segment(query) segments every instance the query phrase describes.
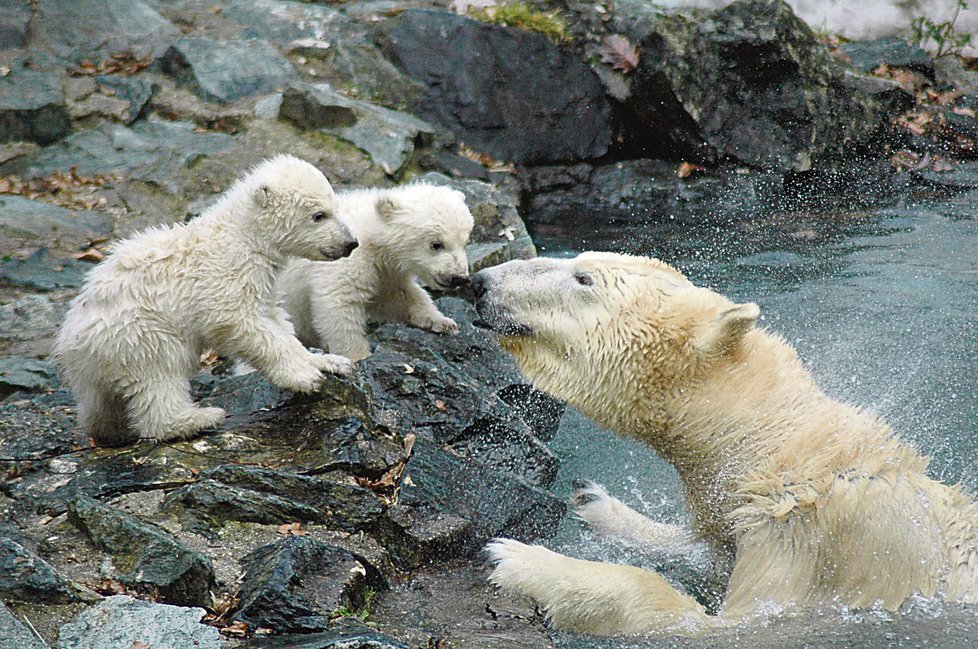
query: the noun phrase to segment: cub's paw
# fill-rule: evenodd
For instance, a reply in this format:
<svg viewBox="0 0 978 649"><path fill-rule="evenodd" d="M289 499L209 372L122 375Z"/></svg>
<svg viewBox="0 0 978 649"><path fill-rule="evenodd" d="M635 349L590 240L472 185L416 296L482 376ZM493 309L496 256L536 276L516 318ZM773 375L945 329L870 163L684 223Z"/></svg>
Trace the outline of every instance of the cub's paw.
<svg viewBox="0 0 978 649"><path fill-rule="evenodd" d="M455 334L459 333L459 325L452 319L445 316L439 315L426 318L420 326L436 333Z"/></svg>
<svg viewBox="0 0 978 649"><path fill-rule="evenodd" d="M217 407L192 407L179 414L163 428L140 435L145 439L151 439L158 442L164 442L190 439L196 436L203 430L216 428L224 421L227 415L226 411Z"/></svg>
<svg viewBox="0 0 978 649"><path fill-rule="evenodd" d="M350 359L340 355L327 353L325 354L312 354L312 363L321 371L342 376L348 377L352 375L356 364Z"/></svg>
<svg viewBox="0 0 978 649"><path fill-rule="evenodd" d="M303 365L296 364L291 368L291 372L287 375L283 373L268 376L269 380L276 385L284 389L300 393L310 393L318 391L321 388L323 380L321 370L311 362Z"/></svg>

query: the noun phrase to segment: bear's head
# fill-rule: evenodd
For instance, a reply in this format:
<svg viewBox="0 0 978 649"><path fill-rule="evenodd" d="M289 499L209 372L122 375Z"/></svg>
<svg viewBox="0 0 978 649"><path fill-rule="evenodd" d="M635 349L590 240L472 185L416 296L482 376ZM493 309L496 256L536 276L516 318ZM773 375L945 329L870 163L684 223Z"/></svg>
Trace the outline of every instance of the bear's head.
<svg viewBox="0 0 978 649"><path fill-rule="evenodd" d="M471 279L481 324L498 333L502 347L513 354L522 372L540 388L566 401L605 425L622 428L613 411L648 411L647 402L691 382L719 358L730 357L760 315L756 303L736 304L710 290L695 286L681 272L656 259L608 253L587 252L572 259L541 258L510 262L481 271Z"/></svg>
<svg viewBox="0 0 978 649"><path fill-rule="evenodd" d="M262 243L281 255L302 257L314 260L330 261L348 256L358 245L357 240L337 215L335 195L326 177L313 165L289 155L281 155L261 163L245 180L249 196L257 209L254 220L256 235L262 239Z"/></svg>
<svg viewBox="0 0 978 649"><path fill-rule="evenodd" d="M393 266L398 273L417 277L424 285L440 291L468 284L468 262L465 251L474 223L461 192L449 188L418 183L389 190L379 195L375 208L381 226L370 234L371 241L385 257L387 264Z"/></svg>

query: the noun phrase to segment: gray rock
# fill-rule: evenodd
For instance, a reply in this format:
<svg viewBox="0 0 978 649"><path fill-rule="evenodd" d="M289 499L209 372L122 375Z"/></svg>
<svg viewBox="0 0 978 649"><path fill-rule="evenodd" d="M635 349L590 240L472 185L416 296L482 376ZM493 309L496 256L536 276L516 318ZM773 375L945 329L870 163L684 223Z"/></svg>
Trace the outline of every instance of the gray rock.
<svg viewBox="0 0 978 649"><path fill-rule="evenodd" d="M210 590L216 581L209 557L184 546L168 533L157 526L86 496L78 496L69 505L69 516L72 522L88 536L98 549L110 554L120 582L166 602L183 606L210 605Z"/></svg>
<svg viewBox="0 0 978 649"><path fill-rule="evenodd" d="M153 84L148 80L135 77L127 77L108 75L100 75L95 77L95 81L101 86L111 89L115 97L129 102L128 114L125 124L131 124L140 116L153 95Z"/></svg>
<svg viewBox="0 0 978 649"><path fill-rule="evenodd" d="M108 174L114 172L127 173L133 178L171 187L173 176L193 160L225 150L232 145L232 138L228 134L217 132L197 132L197 126L188 122L171 122L154 118L139 121L132 127L107 123L74 134L53 146L46 147L33 154L20 157L0 166L0 174L11 174L27 177L47 176L56 171L66 171L74 166L79 174L86 175Z"/></svg>
<svg viewBox="0 0 978 649"><path fill-rule="evenodd" d="M38 247L53 247L64 252L74 252L83 248L92 240L110 235L112 230L112 218L105 213L92 211L76 211L14 195L0 195L0 256L12 255L22 251Z"/></svg>
<svg viewBox="0 0 978 649"><path fill-rule="evenodd" d="M0 357L0 399L15 391L36 391L52 389L59 383L56 370L52 363L33 358L18 356Z"/></svg>
<svg viewBox="0 0 978 649"><path fill-rule="evenodd" d="M458 514L439 510L433 505L418 500L410 503L398 503L390 507L378 523L376 533L400 565L407 569L414 569L426 564L461 557L477 549L472 523Z"/></svg>
<svg viewBox="0 0 978 649"><path fill-rule="evenodd" d="M27 38L29 24L32 14L32 10L28 0L7 0L4 5L4 10L0 15L0 50L19 48L23 46Z"/></svg>
<svg viewBox="0 0 978 649"><path fill-rule="evenodd" d="M57 604L79 601L81 590L73 584L50 564L20 544L11 539L0 537L0 593L5 601L12 601Z"/></svg>
<svg viewBox="0 0 978 649"><path fill-rule="evenodd" d="M48 649L47 645L36 637L28 628L19 621L7 607L0 603L0 649Z"/></svg>
<svg viewBox="0 0 978 649"><path fill-rule="evenodd" d="M199 623L205 612L202 608L188 608L152 603L121 595L107 598L94 607L83 612L73 621L61 627L58 646L62 649L112 649L129 648L141 642L153 649L219 649L221 645L218 629Z"/></svg>
<svg viewBox="0 0 978 649"><path fill-rule="evenodd" d="M466 203L475 219L468 253L472 273L482 268L514 259L528 259L536 256L536 249L517 208L518 200L512 193L500 189L489 183L476 180L451 179L439 173L426 173L415 180L439 186L448 186L465 193Z"/></svg>
<svg viewBox="0 0 978 649"><path fill-rule="evenodd" d="M411 158L417 145L430 143L433 139L437 129L431 125L413 116L343 96L325 84L310 85L293 85L284 92L278 116L304 129L318 129L338 136L368 153L373 161L389 175L397 176Z"/></svg>
<svg viewBox="0 0 978 649"><path fill-rule="evenodd" d="M24 65L25 61L18 59L12 63L10 73L0 78L0 142L23 140L46 144L56 141L70 132L70 119L59 73L35 70Z"/></svg>
<svg viewBox="0 0 978 649"><path fill-rule="evenodd" d="M367 626L346 621L326 632L277 636L270 639L257 639L248 645L249 649L409 649L407 645L395 639L378 633Z"/></svg>
<svg viewBox="0 0 978 649"><path fill-rule="evenodd" d="M78 288L83 285L85 274L92 265L72 259L53 255L43 248L24 259L10 259L0 262L0 284L45 291L67 288Z"/></svg>
<svg viewBox="0 0 978 649"><path fill-rule="evenodd" d="M279 541L260 547L242 560L246 570L231 619L245 622L252 628L269 628L278 633L322 631L328 627L336 609L358 610L365 604L367 589L383 587L381 574L365 558L307 536L289 535Z"/></svg>
<svg viewBox="0 0 978 649"><path fill-rule="evenodd" d="M881 65L909 69L923 74L929 78L934 79L934 63L925 51L919 47L911 44L899 37L886 37L868 41L854 41L842 44L840 48L847 57L854 68L863 72L871 72Z"/></svg>
<svg viewBox="0 0 978 649"><path fill-rule="evenodd" d="M600 157L608 151L613 131L610 106L597 76L575 55L554 45L542 35L513 28L495 26L442 11L409 9L398 17L382 42L387 54L401 70L424 85L427 91L417 104L419 115L451 130L467 144L500 159L526 165Z"/></svg>
<svg viewBox="0 0 978 649"><path fill-rule="evenodd" d="M178 30L151 7L141 0L39 0L35 22L38 30L37 41L41 46L67 61L78 62L85 60L101 61L118 52L129 51L140 57L159 56L180 36Z"/></svg>
<svg viewBox="0 0 978 649"><path fill-rule="evenodd" d="M205 37L180 38L166 52L160 62L162 69L180 82L189 86L202 98L208 101L228 103L244 98L269 93L286 85L295 73L290 63L273 47L265 41L256 39L221 42Z"/></svg>
<svg viewBox="0 0 978 649"><path fill-rule="evenodd" d="M44 295L31 294L0 306L0 353L17 353L45 355L49 352L51 340L63 321L67 307L66 303L54 302Z"/></svg>
<svg viewBox="0 0 978 649"><path fill-rule="evenodd" d="M630 120L627 146L634 146L652 157L667 156L710 162L731 159L756 167L781 171L804 171L831 160L846 157L883 131L890 116L871 98L842 83L843 67L782 0L740 0L718 10L662 12L650 4L641 10L628 35L639 46L639 63L631 77L630 95L625 102L635 118Z"/></svg>

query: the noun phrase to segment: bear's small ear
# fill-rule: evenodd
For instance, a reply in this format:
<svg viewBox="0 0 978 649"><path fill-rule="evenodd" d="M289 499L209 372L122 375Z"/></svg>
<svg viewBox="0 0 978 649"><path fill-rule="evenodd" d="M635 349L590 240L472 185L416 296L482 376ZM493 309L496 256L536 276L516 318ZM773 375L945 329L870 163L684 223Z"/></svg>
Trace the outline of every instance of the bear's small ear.
<svg viewBox="0 0 978 649"><path fill-rule="evenodd" d="M743 337L755 324L760 314L760 309L756 303L743 303L721 310L713 321L707 324L697 338L696 348L702 353L722 354L732 349L741 341Z"/></svg>
<svg viewBox="0 0 978 649"><path fill-rule="evenodd" d="M271 191L269 187L263 184L256 189L253 196L255 203L262 208L267 208L271 200Z"/></svg>
<svg viewBox="0 0 978 649"><path fill-rule="evenodd" d="M398 207L394 199L389 196L382 196L376 200L376 210L382 220L389 220L398 209Z"/></svg>

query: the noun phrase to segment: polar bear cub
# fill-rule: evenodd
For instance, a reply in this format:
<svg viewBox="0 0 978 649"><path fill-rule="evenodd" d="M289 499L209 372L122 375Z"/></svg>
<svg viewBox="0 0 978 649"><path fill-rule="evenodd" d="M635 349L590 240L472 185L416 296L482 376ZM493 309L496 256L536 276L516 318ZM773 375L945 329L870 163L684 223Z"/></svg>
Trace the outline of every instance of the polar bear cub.
<svg viewBox="0 0 978 649"><path fill-rule="evenodd" d="M512 354L521 370L539 388L570 403L603 426L647 443L677 468L693 518L689 531L650 522L589 483L576 484L578 513L602 531L643 544L674 546L692 536L709 545L726 585L720 614L714 616L655 572L630 566L582 561L512 540L497 540L488 547L495 566L491 579L504 588L536 599L558 628L596 634L659 633L693 634L790 607L846 606L897 609L915 594L966 603L978 603L978 505L960 486L943 484L926 475L927 460L872 413L833 400L821 391L791 346L776 335L755 326L760 312L756 303L737 304L712 291L694 285L678 271L659 260L606 253L585 253L573 259L514 261L479 272L471 280L481 321L498 333L501 346Z"/></svg>
<svg viewBox="0 0 978 649"><path fill-rule="evenodd" d="M52 353L77 400L79 420L99 445L128 442L127 422L141 437L160 441L187 438L222 421L226 413L221 408L200 408L191 401L189 379L199 368L199 356L207 347L249 361L278 386L300 392L314 391L321 383L321 371L350 374L353 364L341 356L311 354L296 338L284 312L275 304L274 277L289 255L327 261L349 255L358 242L337 216L336 200L329 182L314 166L285 154L261 163L231 187L215 204L189 223L149 229L117 244L106 260L90 271L86 284L71 305Z"/></svg>
<svg viewBox="0 0 978 649"><path fill-rule="evenodd" d="M283 307L291 317L298 337L305 344L326 349L356 361L369 356L371 352L365 329L368 321L403 322L436 332L455 333L459 327L453 320L441 314L422 285L442 290L468 284L468 265L465 249L474 223L461 192L449 188L419 183L390 189L372 189L344 192L337 195L337 205L361 245L349 258L329 263L294 260L279 277L278 288Z"/></svg>

